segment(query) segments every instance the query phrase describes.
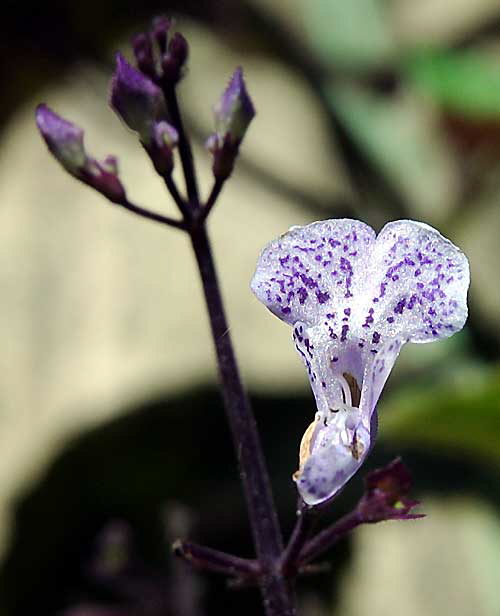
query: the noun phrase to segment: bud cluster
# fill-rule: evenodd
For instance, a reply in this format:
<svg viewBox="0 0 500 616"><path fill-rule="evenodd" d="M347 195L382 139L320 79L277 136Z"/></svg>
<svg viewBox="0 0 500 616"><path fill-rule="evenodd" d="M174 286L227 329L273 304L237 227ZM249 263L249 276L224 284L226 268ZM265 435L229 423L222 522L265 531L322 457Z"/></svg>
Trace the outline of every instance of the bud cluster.
<svg viewBox="0 0 500 616"><path fill-rule="evenodd" d="M188 43L181 33L172 32L172 21L164 16L155 19L149 31L136 35L133 41L134 66L120 53L116 53L116 66L110 85L110 105L128 128L135 132L150 158L157 173L165 179L168 188L184 215L189 211L170 177L174 167L174 152L178 145L185 175L189 176L187 201L193 201L192 207L197 208L199 204L189 144L182 125L175 92L175 87L184 75L188 54ZM37 125L51 152L67 171L83 182L91 186L115 203L126 201L125 192L118 176L116 160L113 156L101 162L88 155L83 145L83 130L59 116L45 105L39 105L36 114ZM207 147L213 157L213 169L216 187L208 201L207 215L222 185L232 172L242 139L256 112L246 89L241 68L237 68L218 102L214 107L215 130L207 141Z"/></svg>

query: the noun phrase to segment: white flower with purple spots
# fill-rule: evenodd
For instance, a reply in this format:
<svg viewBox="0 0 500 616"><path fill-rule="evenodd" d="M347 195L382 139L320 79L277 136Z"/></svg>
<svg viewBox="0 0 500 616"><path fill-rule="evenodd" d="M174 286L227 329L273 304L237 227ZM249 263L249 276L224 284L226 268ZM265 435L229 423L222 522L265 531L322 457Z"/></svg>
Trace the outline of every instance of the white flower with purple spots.
<svg viewBox="0 0 500 616"><path fill-rule="evenodd" d="M469 283L468 259L457 247L429 225L407 220L395 221L386 225L378 235L366 224L356 220L340 219L312 223L304 227L296 227L268 245L261 254L251 286L257 297L278 317L292 326L295 345L306 366L317 406L315 418L305 433L300 448L299 470L293 476L303 500L310 505L322 503L336 494L361 466L375 440L377 423L376 404L402 346L407 342L423 343L450 336L462 328L467 318L466 296Z"/></svg>

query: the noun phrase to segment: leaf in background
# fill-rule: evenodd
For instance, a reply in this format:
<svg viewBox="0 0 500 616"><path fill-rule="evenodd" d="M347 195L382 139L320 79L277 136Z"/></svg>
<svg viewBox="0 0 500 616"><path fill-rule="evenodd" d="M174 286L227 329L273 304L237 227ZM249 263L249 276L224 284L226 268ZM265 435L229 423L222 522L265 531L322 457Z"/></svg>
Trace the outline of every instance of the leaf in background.
<svg viewBox="0 0 500 616"><path fill-rule="evenodd" d="M353 559L339 593L341 600L336 612L345 616L384 616L391 613L400 616L439 616L443 615L464 616L497 616L500 612L500 595L498 581L500 574L500 521L496 511L480 500L450 498L435 500L424 495L422 508L428 516L423 520L412 523L392 522L358 529L354 534Z"/></svg>
<svg viewBox="0 0 500 616"><path fill-rule="evenodd" d="M494 461L500 464L500 365L489 371L482 365L474 370L469 369L454 375L454 381L434 387L413 386L402 389L381 406L381 437L398 443L435 450L465 453L488 462Z"/></svg>
<svg viewBox="0 0 500 616"><path fill-rule="evenodd" d="M325 85L325 93L329 103L357 144L410 204L412 216L423 218L430 222L438 223L446 217L456 200L459 185L456 166L437 126L437 119L432 109L405 90L390 98L349 84L331 84Z"/></svg>
<svg viewBox="0 0 500 616"><path fill-rule="evenodd" d="M408 74L416 86L447 110L464 115L476 118L500 118L500 81L499 58L476 50L452 51L427 49L411 54L405 63Z"/></svg>
<svg viewBox="0 0 500 616"><path fill-rule="evenodd" d="M311 0L300 3L312 44L316 48L319 55L326 64L333 62L338 66L364 68L384 63L394 54L394 47L388 19L386 18L383 3L378 0Z"/></svg>

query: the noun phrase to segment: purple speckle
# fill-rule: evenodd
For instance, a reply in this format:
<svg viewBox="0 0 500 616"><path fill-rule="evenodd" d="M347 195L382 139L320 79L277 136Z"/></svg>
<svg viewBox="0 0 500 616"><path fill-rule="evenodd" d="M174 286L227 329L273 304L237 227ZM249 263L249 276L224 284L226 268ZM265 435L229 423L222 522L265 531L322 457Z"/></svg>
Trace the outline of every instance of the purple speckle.
<svg viewBox="0 0 500 616"><path fill-rule="evenodd" d="M394 309L394 312L398 314L402 314L406 304L406 298L402 298L397 304Z"/></svg>
<svg viewBox="0 0 500 616"><path fill-rule="evenodd" d="M317 291L316 296L318 300L319 303L322 304L326 302L330 299L330 295L326 292Z"/></svg>
<svg viewBox="0 0 500 616"><path fill-rule="evenodd" d="M308 297L308 294L305 288L303 287L302 287L298 289L297 294L300 304L303 305Z"/></svg>

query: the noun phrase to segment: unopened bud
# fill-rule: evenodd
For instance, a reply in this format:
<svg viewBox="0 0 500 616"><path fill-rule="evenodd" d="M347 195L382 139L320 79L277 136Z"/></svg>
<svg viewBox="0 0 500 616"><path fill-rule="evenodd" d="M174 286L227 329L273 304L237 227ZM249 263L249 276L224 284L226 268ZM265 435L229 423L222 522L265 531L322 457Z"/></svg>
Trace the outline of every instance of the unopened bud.
<svg viewBox="0 0 500 616"><path fill-rule="evenodd" d="M253 104L247 91L243 76L242 70L239 66L234 72L222 96L214 108L214 113L216 133L222 141L227 137L234 143L241 142L251 121L255 115L255 110Z"/></svg>
<svg viewBox="0 0 500 616"><path fill-rule="evenodd" d="M186 64L189 52L189 47L187 41L183 35L179 33L175 33L168 45L168 51L164 56L162 61L163 79L166 84L174 85L182 78L185 64Z"/></svg>
<svg viewBox="0 0 500 616"><path fill-rule="evenodd" d="M59 116L43 103L36 108L36 123L49 149L54 156L69 173L81 181L92 187L113 202L118 203L122 202L125 197L125 191L118 177L117 160L115 156L109 156L101 163L88 156L84 146L84 134L81 128Z"/></svg>
<svg viewBox="0 0 500 616"><path fill-rule="evenodd" d="M165 121L161 121L156 124L154 128L154 139L147 149L156 171L163 176L168 175L172 172L174 164L173 151L178 143L178 134L176 129Z"/></svg>
<svg viewBox="0 0 500 616"><path fill-rule="evenodd" d="M151 78L153 80L157 78L153 47L151 37L147 34L142 33L135 36L132 42L133 49L137 64L140 71Z"/></svg>
<svg viewBox="0 0 500 616"><path fill-rule="evenodd" d="M83 142L83 130L77 126L61 117L55 113L45 104L41 104L37 107L35 115L38 128L50 151L58 161L62 164L65 169L73 175L78 175L79 170L84 167L87 159Z"/></svg>
<svg viewBox="0 0 500 616"><path fill-rule="evenodd" d="M139 133L141 139L145 144L149 143L152 137L152 131L154 124L164 112L164 102L162 92L149 78L129 64L119 52L116 57L117 65L111 84L111 90L110 103L112 107L123 120L128 127Z"/></svg>
<svg viewBox="0 0 500 616"><path fill-rule="evenodd" d="M165 54L167 47L167 40L168 32L171 26L171 20L164 16L159 16L154 19L152 29L152 35L157 42L161 54Z"/></svg>
<svg viewBox="0 0 500 616"><path fill-rule="evenodd" d="M246 88L241 68L237 68L233 74L226 89L218 102L214 107L215 133L208 138L206 146L213 156L213 173L216 178L224 180L231 174L239 151L239 147L249 125L256 113Z"/></svg>

